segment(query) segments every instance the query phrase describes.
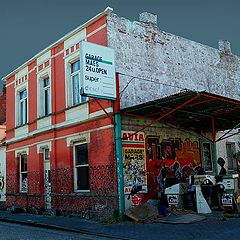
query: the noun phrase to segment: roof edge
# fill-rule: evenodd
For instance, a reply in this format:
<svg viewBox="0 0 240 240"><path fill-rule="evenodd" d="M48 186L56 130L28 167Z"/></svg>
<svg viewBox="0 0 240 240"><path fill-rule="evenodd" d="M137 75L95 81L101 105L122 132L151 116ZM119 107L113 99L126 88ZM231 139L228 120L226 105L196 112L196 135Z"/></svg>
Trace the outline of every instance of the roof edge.
<svg viewBox="0 0 240 240"><path fill-rule="evenodd" d="M30 59L25 62L17 68L8 74L4 77L2 77L2 81L4 81L9 77L28 65L31 62L36 58L37 58L49 50L54 47L61 42L70 37L79 31L88 26L92 23L96 21L102 17L109 14L113 11L113 10L114 9L108 6L106 9L95 16L83 24L79 26L63 36L63 37L59 39L52 44L47 47L35 55Z"/></svg>

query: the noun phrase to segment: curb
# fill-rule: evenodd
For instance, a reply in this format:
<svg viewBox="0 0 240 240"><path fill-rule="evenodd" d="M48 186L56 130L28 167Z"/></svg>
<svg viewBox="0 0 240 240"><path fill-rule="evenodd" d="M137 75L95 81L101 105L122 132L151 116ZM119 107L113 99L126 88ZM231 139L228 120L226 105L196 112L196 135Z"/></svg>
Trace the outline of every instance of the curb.
<svg viewBox="0 0 240 240"><path fill-rule="evenodd" d="M78 233L89 235L103 237L111 239L128 240L132 240L129 238L121 237L109 235L110 234L98 233L90 232L89 230L81 229L83 230L72 228L64 227L57 225L49 224L51 225L44 223L40 223L32 221L24 221L11 219L4 217L0 217L0 221L3 222L19 224L24 225L36 227L43 228L51 229L56 230L65 231L69 232Z"/></svg>

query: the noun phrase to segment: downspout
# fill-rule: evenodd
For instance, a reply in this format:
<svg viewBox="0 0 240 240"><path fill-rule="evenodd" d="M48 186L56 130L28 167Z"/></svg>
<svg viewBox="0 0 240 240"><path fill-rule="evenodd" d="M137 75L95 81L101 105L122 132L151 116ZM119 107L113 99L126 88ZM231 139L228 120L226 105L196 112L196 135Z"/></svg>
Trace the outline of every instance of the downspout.
<svg viewBox="0 0 240 240"><path fill-rule="evenodd" d="M120 74L116 73L116 83L117 99L114 104L114 108L115 132L115 142L116 154L117 174L118 193L118 197L119 215L121 220L123 219L125 210L125 206L124 189L124 185L123 168L123 164L122 147L121 130L122 132L121 124L120 105L119 86L119 75Z"/></svg>

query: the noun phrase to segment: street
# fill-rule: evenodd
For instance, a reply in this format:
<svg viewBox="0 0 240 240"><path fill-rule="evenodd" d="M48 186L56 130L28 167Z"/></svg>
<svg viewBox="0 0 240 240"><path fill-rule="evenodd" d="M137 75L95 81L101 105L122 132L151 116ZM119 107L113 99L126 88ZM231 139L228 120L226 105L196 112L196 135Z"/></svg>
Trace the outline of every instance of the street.
<svg viewBox="0 0 240 240"><path fill-rule="evenodd" d="M0 238L2 240L30 240L34 239L34 240L38 239L45 240L59 240L57 239L66 240L94 240L98 239L99 240L104 240L111 239L113 238L108 238L91 235L85 234L75 233L64 231L60 231L43 228L41 228L16 224L0 222L0 233L1 231Z"/></svg>
<svg viewBox="0 0 240 240"><path fill-rule="evenodd" d="M225 239L238 240L240 231L240 218L229 218L224 221L214 218L209 218L206 220L190 224L175 224L153 223L139 224L127 222L118 224L94 225L93 235L50 229L10 223L0 222L0 240L11 240L9 239L18 240L26 240L37 239L46 240L50 239L73 240L77 239L86 240L96 240L94 239L103 240L111 239L130 240L173 240L223 240ZM100 237L105 235L110 237ZM98 236L99 233L102 236Z"/></svg>

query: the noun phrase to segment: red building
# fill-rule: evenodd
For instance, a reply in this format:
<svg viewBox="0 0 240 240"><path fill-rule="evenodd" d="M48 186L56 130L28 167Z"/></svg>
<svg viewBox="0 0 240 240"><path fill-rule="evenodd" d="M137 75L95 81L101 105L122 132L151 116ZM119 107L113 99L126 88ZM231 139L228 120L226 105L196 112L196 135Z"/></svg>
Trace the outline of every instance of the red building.
<svg viewBox="0 0 240 240"><path fill-rule="evenodd" d="M13 205L28 208L41 208L68 211L104 210L111 211L117 208L117 195L115 163L114 126L111 120L105 113L102 108L109 113L113 113L113 105L111 101L89 99L80 95L80 78L79 73L80 67L79 42L83 40L106 46L108 45L107 36L106 19L109 9L106 10L54 43L12 72L6 77L7 101L7 128L6 132L7 150L7 205Z"/></svg>

